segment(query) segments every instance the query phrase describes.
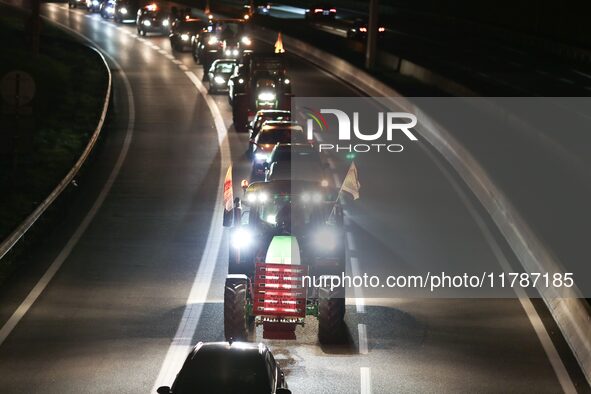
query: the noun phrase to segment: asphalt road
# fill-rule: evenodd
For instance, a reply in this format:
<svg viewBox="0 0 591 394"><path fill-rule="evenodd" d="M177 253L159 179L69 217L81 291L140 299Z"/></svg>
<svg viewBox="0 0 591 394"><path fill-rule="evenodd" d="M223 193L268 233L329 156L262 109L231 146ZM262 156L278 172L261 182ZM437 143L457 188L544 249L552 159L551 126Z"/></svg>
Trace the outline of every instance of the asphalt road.
<svg viewBox="0 0 591 394"><path fill-rule="evenodd" d="M219 219L221 178L229 164L233 162L235 179L246 178L250 168L244 156L248 138L233 131L228 100L222 95L207 99L200 81L201 70L187 53L172 55L166 37L137 38L134 26L119 26L62 5L44 4L43 15L86 36L110 56L115 78L114 112L101 149L79 187L78 195L60 226L27 257L27 263L0 293L0 323L3 327L49 267L62 256L64 263L0 346L0 392L9 393L146 393L159 384L169 384L191 343L223 339L222 296L227 263L227 240ZM579 380L566 351L556 350L529 301L452 299L373 299L349 299L346 319L350 337L343 345L328 347L317 344L315 322L311 317L298 332L298 342L267 341L285 372L293 393L494 392L558 393ZM400 156L401 165L388 175L402 186L395 198L400 217L392 234L380 234L379 208L363 203L347 204L348 260L353 271L380 259L381 248L397 250L401 259L391 265L420 263L432 259L476 259L494 264L504 259L512 260L478 209L428 147L417 145ZM290 58L294 94L301 96L356 96L358 92L299 58ZM336 162L335 171L341 179L348 164ZM359 169L369 168L361 159Z"/></svg>

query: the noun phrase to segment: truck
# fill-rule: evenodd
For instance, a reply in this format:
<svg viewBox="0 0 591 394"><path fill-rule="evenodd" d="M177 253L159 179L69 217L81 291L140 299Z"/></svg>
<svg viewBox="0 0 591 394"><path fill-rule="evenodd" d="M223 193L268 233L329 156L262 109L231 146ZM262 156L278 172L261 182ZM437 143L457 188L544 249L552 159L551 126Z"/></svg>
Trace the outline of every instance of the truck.
<svg viewBox="0 0 591 394"><path fill-rule="evenodd" d="M292 94L291 81L288 76L286 59L284 54L278 53L270 53L250 52L243 55L242 62L228 82L228 88L229 100L232 106L233 121L235 129L240 132L246 132L248 120L260 109L273 109L290 110Z"/></svg>

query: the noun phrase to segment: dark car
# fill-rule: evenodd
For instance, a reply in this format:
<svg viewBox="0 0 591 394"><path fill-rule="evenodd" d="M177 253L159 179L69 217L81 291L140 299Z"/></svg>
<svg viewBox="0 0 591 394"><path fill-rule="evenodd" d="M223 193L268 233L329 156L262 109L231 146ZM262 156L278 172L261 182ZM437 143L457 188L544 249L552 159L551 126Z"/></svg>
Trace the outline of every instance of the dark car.
<svg viewBox="0 0 591 394"><path fill-rule="evenodd" d="M208 70L214 60L221 58L239 58L245 51L249 51L252 45L252 41L245 32L245 21L242 19L220 19L218 20L212 20L207 27L207 31L200 35L195 41L193 48L193 55L196 62L200 63L204 66L204 70Z"/></svg>
<svg viewBox="0 0 591 394"><path fill-rule="evenodd" d="M105 0L86 0L86 7L89 12L93 13L95 12L99 12L101 8L101 5L107 1Z"/></svg>
<svg viewBox="0 0 591 394"><path fill-rule="evenodd" d="M254 139L259 132L264 123L268 121L282 121L287 122L291 121L291 112L288 110L282 110L268 109L266 110L261 110L257 111L253 119L247 127L250 134L250 139Z"/></svg>
<svg viewBox="0 0 591 394"><path fill-rule="evenodd" d="M88 5L86 0L68 0L68 4L69 8L88 8Z"/></svg>
<svg viewBox="0 0 591 394"><path fill-rule="evenodd" d="M203 30L208 23L200 19L192 18L185 18L183 19L178 19L173 22L171 27L171 31L169 36L171 47L174 51L184 51L191 50L194 40Z"/></svg>
<svg viewBox="0 0 591 394"><path fill-rule="evenodd" d="M198 343L187 357L171 388L166 386L158 388L157 393L162 394L231 394L235 393L248 394L290 394L284 375L267 346L261 343L233 342L213 342L209 343Z"/></svg>
<svg viewBox="0 0 591 394"><path fill-rule="evenodd" d="M115 0L115 4L114 8L113 17L114 21L118 23L129 22L134 22L139 8L139 0Z"/></svg>
<svg viewBox="0 0 591 394"><path fill-rule="evenodd" d="M305 18L309 20L315 20L328 19L332 20L336 18L336 14L337 10L332 4L324 2L313 3L309 8L306 8L305 13Z"/></svg>
<svg viewBox="0 0 591 394"><path fill-rule="evenodd" d="M351 39L363 39L367 37L368 27L367 20L363 19L356 19L351 26L347 31L347 37ZM381 25L378 25L378 38L383 38L385 31L385 27Z"/></svg>
<svg viewBox="0 0 591 394"><path fill-rule="evenodd" d="M102 2L99 7L99 12L102 18L105 19L109 19L113 18L115 10L116 1L114 0L107 0L103 2Z"/></svg>
<svg viewBox="0 0 591 394"><path fill-rule="evenodd" d="M218 93L219 91L226 90L228 81L230 77L233 73L237 63L235 59L216 59L212 64L208 72L209 89L209 93Z"/></svg>
<svg viewBox="0 0 591 394"><path fill-rule="evenodd" d="M307 141L301 126L292 122L267 121L263 126L255 138L251 141L252 151L251 155L252 159L252 167L251 180L256 181L263 180L265 175L265 164L276 144L281 143L285 144L294 143L306 143Z"/></svg>
<svg viewBox="0 0 591 394"><path fill-rule="evenodd" d="M326 167L322 162L318 151L311 143L298 143L294 144L277 144L267 159L265 165L265 181L284 180L306 181L317 183L324 187L329 185L328 178L326 172Z"/></svg>
<svg viewBox="0 0 591 394"><path fill-rule="evenodd" d="M138 34L145 36L148 33L157 33L163 35L169 34L170 28L170 16L168 12L156 4L150 4L138 10L136 22Z"/></svg>
<svg viewBox="0 0 591 394"><path fill-rule="evenodd" d="M271 3L267 1L255 0L244 0L243 5L245 10L249 13L267 16L270 15ZM252 11L251 9L252 6Z"/></svg>

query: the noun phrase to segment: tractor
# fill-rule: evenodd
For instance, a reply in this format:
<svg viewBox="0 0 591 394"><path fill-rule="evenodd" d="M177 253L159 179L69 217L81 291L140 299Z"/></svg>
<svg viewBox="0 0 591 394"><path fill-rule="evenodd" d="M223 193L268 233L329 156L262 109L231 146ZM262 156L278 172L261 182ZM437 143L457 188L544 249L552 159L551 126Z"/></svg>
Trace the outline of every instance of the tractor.
<svg viewBox="0 0 591 394"><path fill-rule="evenodd" d="M278 180L269 182L256 182L249 185L243 180L244 194L242 200L235 198L233 209L224 215L224 226L230 227L229 272L225 281L224 302L224 327L226 340L247 340L254 327L263 325L263 339L295 339L296 326L304 324L306 315L312 315L318 318L319 324L318 336L321 343L330 343L338 338L342 328L345 311L345 296L343 288L331 288L329 279L333 276L341 277L345 269L345 243L343 225L343 211L338 199L338 191L313 182L301 181ZM324 285L309 285L313 282Z"/></svg>
<svg viewBox="0 0 591 394"><path fill-rule="evenodd" d="M291 110L291 83L287 73L287 68L284 54L250 52L243 55L242 63L228 83L229 93L229 100L232 105L234 126L237 131L245 131L249 116L253 116L260 109L274 109Z"/></svg>

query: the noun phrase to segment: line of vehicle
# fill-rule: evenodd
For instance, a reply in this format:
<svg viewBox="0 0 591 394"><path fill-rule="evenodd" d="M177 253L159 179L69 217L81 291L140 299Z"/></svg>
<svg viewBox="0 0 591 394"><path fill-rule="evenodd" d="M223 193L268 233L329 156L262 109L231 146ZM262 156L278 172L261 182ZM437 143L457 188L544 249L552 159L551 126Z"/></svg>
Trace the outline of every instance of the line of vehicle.
<svg viewBox="0 0 591 394"><path fill-rule="evenodd" d="M199 322L203 306L205 302L213 274L213 262L217 261L221 240L221 235L211 242L212 236L218 228L217 223L221 222L222 209L218 209L211 223L206 247L193 286L177 331L168 351L157 378L152 388L153 393L159 386L170 384L174 379L175 374L180 368L190 349L195 331ZM225 136L227 132L219 108L213 99L207 95L207 91L197 76L184 64L172 56L162 52L161 48L139 37L138 40L148 47L158 52L166 57L179 67L189 78L206 101L212 113L218 134L224 134L224 138L219 139L220 144L227 143ZM358 324L359 340L359 354L365 355L369 353L367 337L367 329L365 324ZM360 384L362 393L371 393L370 367L360 367ZM355 295L357 313L365 313L365 307L361 291L359 288ZM356 249L351 233L347 233L347 242L351 251ZM340 181L337 174L333 173L336 188L340 186ZM221 206L221 191L217 195L216 207ZM220 174L220 186L217 190L221 190L222 174ZM222 164L224 160L223 149L222 147ZM355 257L356 272L358 262ZM216 221L215 216L220 216ZM118 30L124 30L120 26Z"/></svg>

